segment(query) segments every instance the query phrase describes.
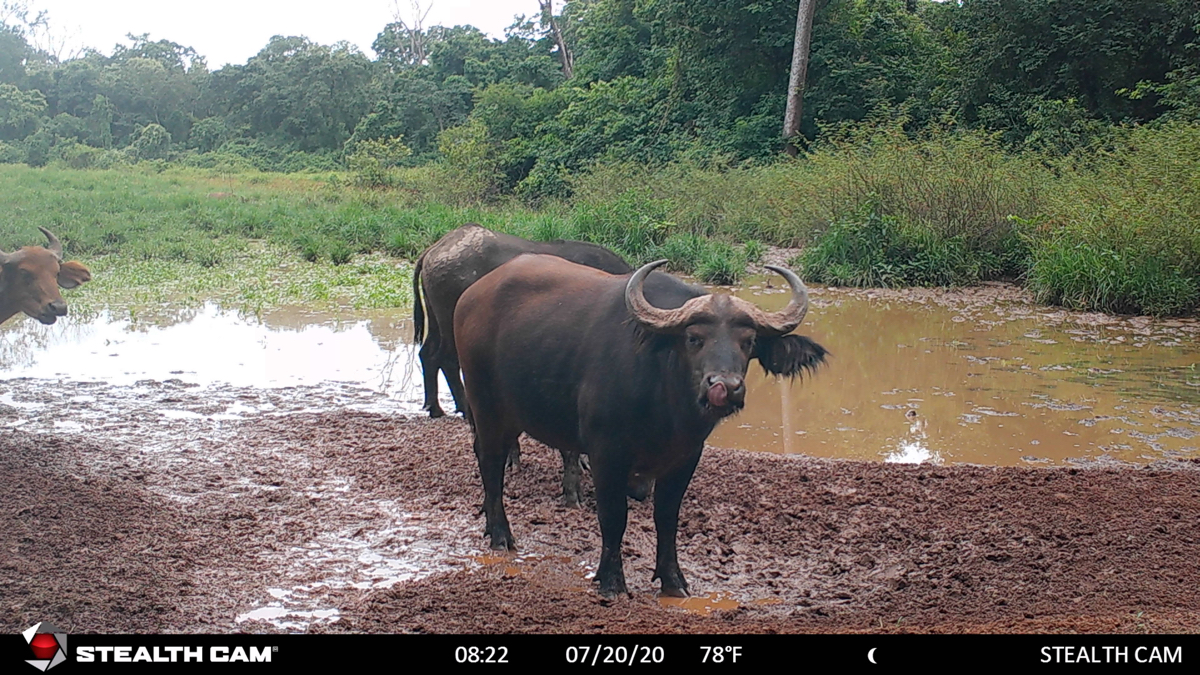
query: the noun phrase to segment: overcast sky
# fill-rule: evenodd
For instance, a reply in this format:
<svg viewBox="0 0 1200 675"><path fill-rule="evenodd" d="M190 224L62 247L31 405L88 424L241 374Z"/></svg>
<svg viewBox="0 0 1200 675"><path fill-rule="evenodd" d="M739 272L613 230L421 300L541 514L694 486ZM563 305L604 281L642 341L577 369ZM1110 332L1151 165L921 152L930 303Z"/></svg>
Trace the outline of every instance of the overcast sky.
<svg viewBox="0 0 1200 675"><path fill-rule="evenodd" d="M212 71L228 63L242 64L264 47L273 35L302 35L323 45L345 40L357 46L374 59L371 43L386 24L392 21L396 5L392 0L94 0L28 0L32 8L48 10L52 34L58 40L66 39L68 48L87 45L109 55L116 43L126 43L125 34L149 33L152 39L166 39L192 48L205 57ZM535 18L539 11L538 0L421 0L422 7L431 7L425 26L470 24L497 38L519 13ZM399 6L406 18L411 16L410 0L399 0Z"/></svg>

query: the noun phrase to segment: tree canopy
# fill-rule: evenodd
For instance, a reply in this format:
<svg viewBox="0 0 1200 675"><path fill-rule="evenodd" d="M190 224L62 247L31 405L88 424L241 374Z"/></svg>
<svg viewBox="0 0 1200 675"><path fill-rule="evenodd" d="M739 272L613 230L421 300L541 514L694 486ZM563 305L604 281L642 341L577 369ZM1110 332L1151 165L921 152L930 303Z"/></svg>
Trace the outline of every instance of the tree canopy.
<svg viewBox="0 0 1200 675"><path fill-rule="evenodd" d="M411 164L436 161L447 147L488 159L500 189L545 197L565 191L564 177L599 161L669 162L682 157L736 162L769 160L784 148L781 131L797 7L797 0L570 0L512 25L503 39L491 38L472 26L412 28L398 21L381 27L368 55L346 43L322 46L302 36L275 36L248 62L211 71L195 49L164 39L132 34L108 54L91 51L63 61L32 45L31 31L48 20L17 0L4 0L0 33L0 159L41 163L79 144L140 159L235 153L261 168L288 170L342 165L358 144L402 138L410 152L395 161ZM1083 143L1096 125L1150 122L1165 116L1195 118L1200 96L1200 0L817 0L801 130L806 137L880 114L903 115L910 130L948 122L998 133L1010 145Z"/></svg>

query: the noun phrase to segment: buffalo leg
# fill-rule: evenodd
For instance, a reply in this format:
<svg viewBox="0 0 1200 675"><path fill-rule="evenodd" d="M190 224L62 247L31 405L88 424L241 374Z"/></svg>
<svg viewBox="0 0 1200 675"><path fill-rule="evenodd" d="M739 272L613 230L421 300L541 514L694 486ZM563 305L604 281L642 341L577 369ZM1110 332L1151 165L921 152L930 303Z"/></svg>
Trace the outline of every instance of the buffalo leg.
<svg viewBox="0 0 1200 675"><path fill-rule="evenodd" d="M445 377L456 407L457 412L467 415L469 407L460 370L457 354L442 354L440 361L442 371Z"/></svg>
<svg viewBox="0 0 1200 675"><path fill-rule="evenodd" d="M628 591L624 576L621 546L627 522L626 484L628 479L629 467L627 463L616 461L600 461L593 459L593 477L595 484L598 516L602 537L602 549L600 562L596 577L601 595L610 598Z"/></svg>
<svg viewBox="0 0 1200 675"><path fill-rule="evenodd" d="M688 585L679 566L677 556L677 534L679 513L683 496L689 484L700 457L699 450L687 464L659 478L654 489L654 515L657 537L656 566L652 580L661 579L661 593L666 596L683 597L687 595Z"/></svg>
<svg viewBox="0 0 1200 675"><path fill-rule="evenodd" d="M582 471L580 453L573 451L560 451L563 462L563 472L562 481L564 501L567 507L578 507L580 503L580 486Z"/></svg>
<svg viewBox="0 0 1200 675"><path fill-rule="evenodd" d="M429 411L430 418L437 418L445 415L438 401L438 373L440 366L439 351L440 337L436 331L436 327L431 318L429 332L421 346L419 353L424 379L424 391L425 395L424 408Z"/></svg>
<svg viewBox="0 0 1200 675"><path fill-rule="evenodd" d="M485 493L483 510L486 515L486 534L490 539L491 548L498 550L515 550L516 546L505 511L503 501L503 491L505 460L510 447L516 443L516 437L509 441L500 436L477 427L474 447L484 486Z"/></svg>

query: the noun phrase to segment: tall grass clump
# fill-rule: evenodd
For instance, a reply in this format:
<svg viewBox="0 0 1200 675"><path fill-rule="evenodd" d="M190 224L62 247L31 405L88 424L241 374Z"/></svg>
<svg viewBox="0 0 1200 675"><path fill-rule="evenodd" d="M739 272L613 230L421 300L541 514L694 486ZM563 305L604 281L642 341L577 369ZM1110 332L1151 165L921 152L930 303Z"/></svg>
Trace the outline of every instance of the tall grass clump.
<svg viewBox="0 0 1200 675"><path fill-rule="evenodd" d="M577 204L570 217L572 238L588 241L607 247L632 261L646 262L652 259L653 252L665 241L673 224L666 219L667 204L651 196L642 190L629 189L610 201L584 201Z"/></svg>
<svg viewBox="0 0 1200 675"><path fill-rule="evenodd" d="M779 246L805 246L834 224L858 217L867 206L914 229L930 233L939 240L959 238L971 251L999 252L1012 245L1010 215L1030 219L1038 214L1052 175L1037 157L1009 154L988 134L948 127L934 127L916 138L905 131L903 118L827 130L809 152L795 160L739 166L710 162L706 164L684 161L657 168L626 164L598 165L571 179L577 202L610 204L635 191L662 205L662 218L672 224L671 232L685 231L731 241L756 240ZM988 275L1015 275L1016 269L988 271Z"/></svg>
<svg viewBox="0 0 1200 675"><path fill-rule="evenodd" d="M955 286L973 283L981 279L985 270L996 267L991 255L971 250L962 236L946 237L925 225L906 224L893 216L882 215L868 205L857 217L838 220L829 227L817 242L803 251L797 260L806 278L816 282L840 286L879 287L920 286Z"/></svg>
<svg viewBox="0 0 1200 675"><path fill-rule="evenodd" d="M1200 301L1200 124L1170 123L1125 130L1108 148L1068 157L1057 166L1060 176L1046 206L1045 215L1029 235L1032 259L1027 283L1039 300L1085 310L1162 315L1174 315L1193 311Z"/></svg>

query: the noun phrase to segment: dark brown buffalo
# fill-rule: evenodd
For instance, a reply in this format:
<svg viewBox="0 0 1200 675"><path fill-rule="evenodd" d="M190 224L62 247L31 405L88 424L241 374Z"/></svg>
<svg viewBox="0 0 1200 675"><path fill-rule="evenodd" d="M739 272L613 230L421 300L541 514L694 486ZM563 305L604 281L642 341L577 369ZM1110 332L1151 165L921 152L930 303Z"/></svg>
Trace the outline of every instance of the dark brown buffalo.
<svg viewBox="0 0 1200 675"><path fill-rule="evenodd" d="M425 407L433 418L445 415L438 401L438 370L444 374L458 411L466 413L467 407L460 372L453 328L454 309L463 292L480 278L517 256L526 253L548 254L615 274L631 273L632 268L621 258L607 249L591 243L561 240L543 243L489 230L477 224L466 224L446 234L418 258L413 279L415 341L422 345L419 354L424 375ZM564 498L569 506L578 505L580 474L578 453L563 450L564 472L563 480ZM510 463L519 466L519 446L515 446L509 457ZM424 308L421 302L422 286L424 290Z"/></svg>
<svg viewBox="0 0 1200 675"><path fill-rule="evenodd" d="M47 247L33 246L23 247L11 253L0 252L0 324L21 312L46 324L54 324L58 317L67 315L67 306L57 287L69 289L91 280L89 269L76 261L62 262L62 244L54 234L44 228L39 228L49 241Z"/></svg>
<svg viewBox="0 0 1200 675"><path fill-rule="evenodd" d="M438 384L437 374L440 369L445 376L458 412L465 412L467 403L463 393L453 328L454 309L463 292L480 278L517 256L527 252L550 255L615 274L631 273L633 268L617 255L599 245L575 241L534 242L518 237L489 230L477 224L468 223L448 233L418 257L413 279L415 342L421 344L420 354L425 384L425 407L433 418L444 415L437 398ZM424 291L424 307L421 301L422 287Z"/></svg>
<svg viewBox="0 0 1200 675"><path fill-rule="evenodd" d="M653 485L655 522L658 538L655 574L665 595L686 595L687 585L676 558L676 534L680 505L706 440L718 421L744 407L744 378L750 359L757 359L767 372L793 377L824 362L826 350L805 336L787 335L801 323L808 306L807 290L795 275L784 268L769 267L786 278L794 293L786 309L771 314L731 295L710 295L667 274L649 272L666 261L648 264L631 275L616 276L547 256L529 255L514 259L471 286L459 300L454 322L478 460L485 491L486 532L494 549L516 548L503 505L504 459L522 431L554 447L589 454L603 544L597 579L602 595L627 593L620 550L627 519L626 495L644 500Z"/></svg>

